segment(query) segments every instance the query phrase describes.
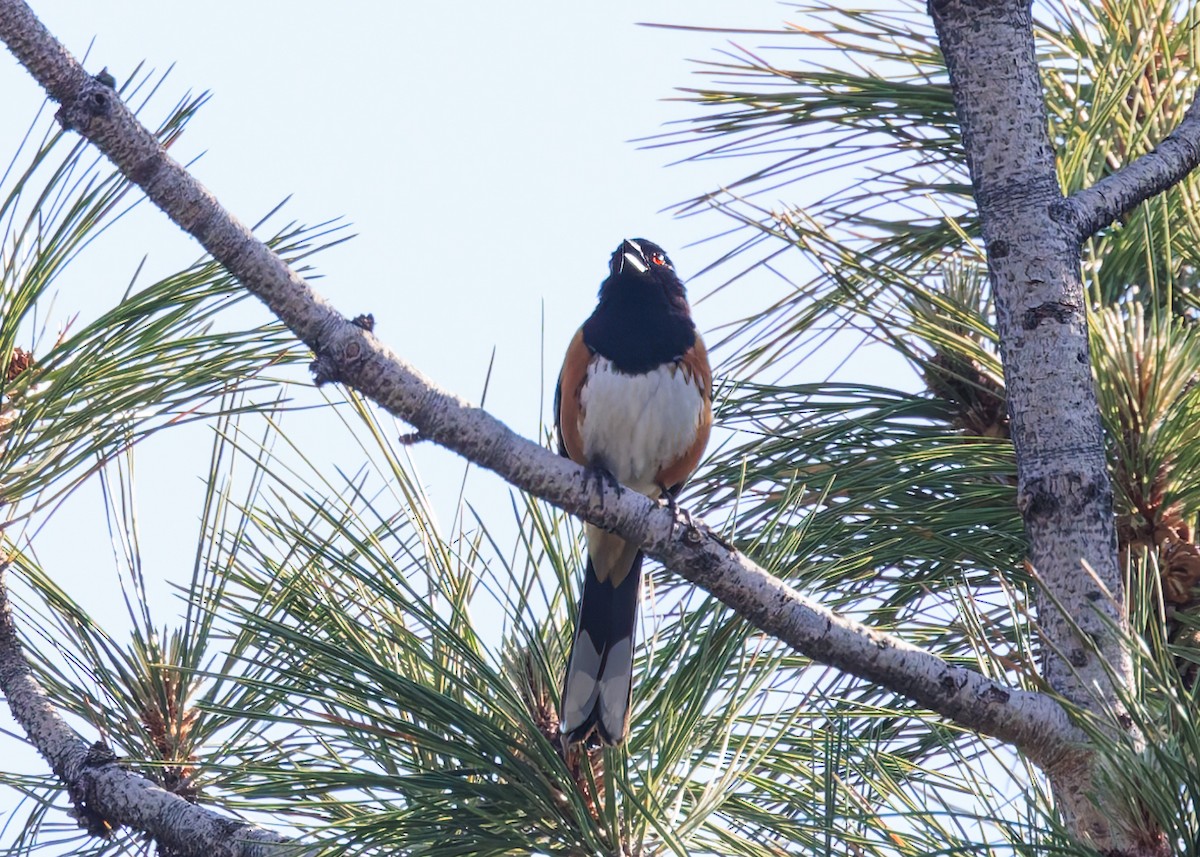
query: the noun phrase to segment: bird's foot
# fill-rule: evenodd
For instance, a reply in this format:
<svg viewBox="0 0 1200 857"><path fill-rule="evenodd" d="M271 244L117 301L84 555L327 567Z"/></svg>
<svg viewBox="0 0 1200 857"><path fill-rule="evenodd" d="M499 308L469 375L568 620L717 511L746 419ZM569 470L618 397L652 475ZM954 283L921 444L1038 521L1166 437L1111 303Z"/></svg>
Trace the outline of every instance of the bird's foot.
<svg viewBox="0 0 1200 857"><path fill-rule="evenodd" d="M612 490L615 495L619 497L624 489L611 471L598 464L592 464L585 469L583 481L584 489L588 488L589 484L594 484L599 494L599 505L603 510L606 490Z"/></svg>
<svg viewBox="0 0 1200 857"><path fill-rule="evenodd" d="M665 490L661 496L672 516L671 539L675 538L678 528L682 528L689 533L695 533L698 541L699 535L699 530L693 517L687 509L678 505L673 494Z"/></svg>
<svg viewBox="0 0 1200 857"><path fill-rule="evenodd" d="M664 491L661 498L672 515L671 539L674 539L679 528L684 530L686 540L694 544L698 544L702 541L706 534L728 550L732 551L737 550L731 543L714 530L705 526L701 529L702 522L698 522L686 508L679 506L671 493Z"/></svg>

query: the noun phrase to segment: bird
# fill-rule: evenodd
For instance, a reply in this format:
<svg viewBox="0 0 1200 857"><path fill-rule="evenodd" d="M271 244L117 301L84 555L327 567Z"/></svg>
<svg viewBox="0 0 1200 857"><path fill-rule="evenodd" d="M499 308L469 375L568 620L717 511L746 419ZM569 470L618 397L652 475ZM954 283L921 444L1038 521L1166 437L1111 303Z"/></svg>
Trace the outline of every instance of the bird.
<svg viewBox="0 0 1200 857"><path fill-rule="evenodd" d="M712 374L705 345L693 321L684 286L667 254L655 242L626 238L611 256L608 275L600 285L597 306L570 341L557 383L554 410L560 454L587 468L604 498L606 484L619 493L622 485L671 505L704 454L712 426ZM587 556L578 617L562 693L560 731L565 747L587 741L613 746L623 743L628 729L643 551L616 534L587 523L585 530Z"/></svg>

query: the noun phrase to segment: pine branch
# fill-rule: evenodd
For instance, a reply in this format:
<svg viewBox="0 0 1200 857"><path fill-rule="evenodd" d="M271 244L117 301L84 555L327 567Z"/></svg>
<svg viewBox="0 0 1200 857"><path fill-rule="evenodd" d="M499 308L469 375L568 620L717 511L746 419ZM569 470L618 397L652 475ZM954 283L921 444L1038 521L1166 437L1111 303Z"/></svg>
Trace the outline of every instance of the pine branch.
<svg viewBox="0 0 1200 857"><path fill-rule="evenodd" d="M1178 126L1152 151L1145 154L1090 187L1078 191L1057 205L1052 213L1055 218L1066 222L1074 229L1079 242L1086 240L1141 203L1167 190L1178 183L1200 164L1200 100L1193 102Z"/></svg>
<svg viewBox="0 0 1200 857"><path fill-rule="evenodd" d="M597 487L586 482L583 468L518 435L484 411L439 388L396 355L367 329L344 318L237 220L222 209L212 195L168 156L104 81L90 77L19 0L0 0L0 39L61 106L59 119L94 143L175 222L190 233L317 354L312 368L318 383L334 381L350 385L417 429L417 437L435 442L500 475L511 484L635 542L671 570L715 595L761 630L788 643L807 656L885 686L966 727L1014 744L1044 768L1076 758L1085 738L1054 698L993 682L977 672L954 666L905 642L839 616L807 598L733 550L703 526L676 521L669 511L631 490L601 498Z"/></svg>
<svg viewBox="0 0 1200 857"><path fill-rule="evenodd" d="M0 563L0 687L17 721L69 791L79 824L94 835L105 837L122 825L148 833L158 845L185 857L265 857L269 855L298 855L306 853L284 837L243 821L235 820L188 802L123 767L115 755L100 742L90 746L63 720L26 663L14 621L7 585L8 562Z"/></svg>

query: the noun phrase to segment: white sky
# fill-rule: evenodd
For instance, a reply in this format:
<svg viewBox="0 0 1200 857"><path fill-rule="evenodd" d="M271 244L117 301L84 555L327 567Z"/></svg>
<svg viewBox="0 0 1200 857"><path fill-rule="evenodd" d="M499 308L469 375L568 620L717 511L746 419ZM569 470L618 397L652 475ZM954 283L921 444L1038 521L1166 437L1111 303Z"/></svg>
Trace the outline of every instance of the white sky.
<svg viewBox="0 0 1200 857"><path fill-rule="evenodd" d="M324 277L315 285L347 315L372 311L378 335L440 385L477 400L493 348L496 354L487 407L516 430L534 437L542 406L548 404L561 350L591 309L609 254L622 237L646 236L666 247L684 278L713 259L712 246L688 247L725 226L718 218L675 219L663 208L737 177L744 163L721 162L663 168L688 150L640 150L628 140L660 132L665 121L696 115L692 107L665 102L675 87L701 85L689 58L711 58L730 36L636 27L637 21L751 28L777 27L794 11L770 0L620 0L604 3L348 3L209 0L205 3L49 0L33 4L45 24L79 57L96 38L86 67L124 79L140 60L161 71L176 63L152 117L158 118L188 89L213 93L173 153L184 162L203 153L193 171L231 212L251 223L291 194L283 219L312 223L344 215L359 237L315 259ZM165 599L190 570L207 437L198 429L190 452L168 442L139 449L141 520L153 592ZM145 205L79 261L74 279L65 279L60 303L88 310L119 294L146 252L150 278L176 270L198 257L200 249L156 211ZM93 492L80 492L41 533L37 548L47 571L100 618L121 622L116 577ZM7 54L0 54L1 160L6 161L41 101L41 91ZM706 331L778 293L780 285L760 279L696 309L698 325ZM459 465L443 452L421 450L426 481L449 502L457 492ZM0 765L16 753L13 740L0 734ZM767 36L736 36L748 48L772 42ZM543 379L540 350L544 307L547 357ZM0 791L0 818L12 807L12 795ZM694 300L718 282L693 282Z"/></svg>

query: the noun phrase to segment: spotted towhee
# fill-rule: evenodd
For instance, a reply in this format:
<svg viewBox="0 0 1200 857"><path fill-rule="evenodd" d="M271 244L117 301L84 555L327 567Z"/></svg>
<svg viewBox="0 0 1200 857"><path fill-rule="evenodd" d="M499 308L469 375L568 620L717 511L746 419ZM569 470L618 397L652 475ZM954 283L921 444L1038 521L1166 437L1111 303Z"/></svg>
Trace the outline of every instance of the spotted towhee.
<svg viewBox="0 0 1200 857"><path fill-rule="evenodd" d="M591 470L601 487L614 480L652 498L672 501L697 465L707 443L711 426L711 372L705 347L692 320L684 288L664 250L647 240L625 240L610 258L609 275L600 286L598 305L569 344L554 399L560 453ZM643 554L639 548L615 534L586 525L587 562L578 622L562 696L561 730L567 744L583 741L594 731L605 744L619 744L626 735L630 705L634 642Z"/></svg>

